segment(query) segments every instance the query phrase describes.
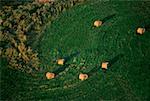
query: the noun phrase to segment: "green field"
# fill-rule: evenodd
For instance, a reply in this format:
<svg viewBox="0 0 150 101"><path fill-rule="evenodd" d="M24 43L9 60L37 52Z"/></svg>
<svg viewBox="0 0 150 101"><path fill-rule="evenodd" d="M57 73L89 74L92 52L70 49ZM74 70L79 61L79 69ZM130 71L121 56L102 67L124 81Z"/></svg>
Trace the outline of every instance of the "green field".
<svg viewBox="0 0 150 101"><path fill-rule="evenodd" d="M32 46L39 54L41 62L40 70L35 76L31 76L27 74L14 70L7 68L7 62L5 59L1 59L1 67L0 73L1 79L0 84L1 88L0 92L2 101L75 101L103 101L107 100L118 101L149 101L150 99L150 29L150 1L109 1L93 0L89 0L80 5L77 5L70 9L65 11L58 16L51 24L47 26L45 30L42 34L43 35L37 43ZM49 71L50 72L56 72L58 73L57 77L51 80L47 80L45 77L45 73ZM101 70L100 66L103 61L109 61L110 65L108 70L105 72ZM84 81L80 81L77 76L81 73L85 73L89 74L89 78ZM60 66L55 63L58 58L64 58L67 60L65 66ZM146 32L142 35L136 34L136 29L139 27L146 27ZM93 22L98 19L104 22L102 26L97 28L93 26Z"/></svg>

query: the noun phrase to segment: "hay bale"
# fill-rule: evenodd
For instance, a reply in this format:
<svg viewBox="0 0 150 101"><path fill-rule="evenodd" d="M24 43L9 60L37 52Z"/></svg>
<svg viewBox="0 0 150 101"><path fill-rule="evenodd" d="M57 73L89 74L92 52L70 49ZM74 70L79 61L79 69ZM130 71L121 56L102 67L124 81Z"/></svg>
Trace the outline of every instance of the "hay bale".
<svg viewBox="0 0 150 101"><path fill-rule="evenodd" d="M86 74L82 74L82 72L79 76L79 79L83 81L84 80L88 79L88 75Z"/></svg>
<svg viewBox="0 0 150 101"><path fill-rule="evenodd" d="M94 23L94 26L97 27L101 26L102 25L102 21L98 20L97 19Z"/></svg>
<svg viewBox="0 0 150 101"><path fill-rule="evenodd" d="M106 70L107 68L108 70L108 64L110 63L106 62L102 62L101 67L101 68Z"/></svg>
<svg viewBox="0 0 150 101"><path fill-rule="evenodd" d="M63 59L58 59L57 62L58 65L64 65L65 60Z"/></svg>
<svg viewBox="0 0 150 101"><path fill-rule="evenodd" d="M47 72L46 74L46 78L48 79L52 79L56 76L55 75L54 73Z"/></svg>
<svg viewBox="0 0 150 101"><path fill-rule="evenodd" d="M137 33L141 35L144 34L145 30L145 28L138 28L137 31Z"/></svg>

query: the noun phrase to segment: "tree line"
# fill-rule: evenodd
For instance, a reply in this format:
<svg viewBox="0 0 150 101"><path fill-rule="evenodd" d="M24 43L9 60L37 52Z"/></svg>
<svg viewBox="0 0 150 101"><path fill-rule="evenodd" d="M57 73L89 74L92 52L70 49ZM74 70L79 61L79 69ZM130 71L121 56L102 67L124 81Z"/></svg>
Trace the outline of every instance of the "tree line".
<svg viewBox="0 0 150 101"><path fill-rule="evenodd" d="M52 21L54 19L63 11L75 5L76 4L83 2L85 0L59 0L55 1L46 3L40 3L37 1L30 2L20 5L13 7L15 6L3 6L1 10L0 11L0 57L7 58L9 65L9 67L13 69L20 70L27 73L31 73L34 71L38 71L39 69L40 60L38 56L38 53L33 50L31 46L31 45L37 38L41 37L41 33L42 31L45 27L47 23Z"/></svg>

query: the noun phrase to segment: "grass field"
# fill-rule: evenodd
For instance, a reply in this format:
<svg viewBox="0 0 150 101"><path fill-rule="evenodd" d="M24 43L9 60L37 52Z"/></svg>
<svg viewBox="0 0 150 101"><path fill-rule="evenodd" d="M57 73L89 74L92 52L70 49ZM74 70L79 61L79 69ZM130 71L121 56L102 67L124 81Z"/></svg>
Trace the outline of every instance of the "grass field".
<svg viewBox="0 0 150 101"><path fill-rule="evenodd" d="M6 68L7 66L7 62L5 59L1 59L1 88L0 92L2 101L58 101L68 101L73 100L82 101L103 101L107 100L118 101L150 101L150 86L150 75L149 77L150 69L150 33L150 2L148 1L143 2L137 1L108 1L94 0L90 0L80 5L74 6L73 8L66 11L60 14L60 16L48 26L44 32L42 37L37 44L33 46L36 51L38 51L41 62L41 69L39 73L34 77L27 74ZM57 72L58 74L56 78L48 81L45 77L45 74L47 71L52 72ZM109 67L108 71L104 72L100 69L101 62L108 61L112 64ZM55 61L59 58L64 58L68 60L64 66L58 66ZM84 81L80 81L78 78L79 73L85 73L89 74L89 78ZM146 32L142 35L137 35L135 30L139 27L146 27ZM98 19L104 22L102 26L97 28L93 27L93 22Z"/></svg>

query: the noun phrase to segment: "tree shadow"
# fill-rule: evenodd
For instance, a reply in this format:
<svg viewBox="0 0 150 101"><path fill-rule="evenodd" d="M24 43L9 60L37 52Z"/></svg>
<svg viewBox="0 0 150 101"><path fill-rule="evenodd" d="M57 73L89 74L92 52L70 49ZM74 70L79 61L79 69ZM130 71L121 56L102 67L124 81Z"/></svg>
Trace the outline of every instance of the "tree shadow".
<svg viewBox="0 0 150 101"><path fill-rule="evenodd" d="M26 84L26 79L27 81L26 76L27 78L31 76L29 75L28 75L20 71L13 69L12 69L8 67L8 63L7 59L3 58L0 57L0 67L1 65L0 72L0 90L1 88L0 93L0 101L13 101L15 97L16 98L18 97L16 96L12 93L16 93L20 91L23 91L24 87ZM19 94L18 95L19 97Z"/></svg>

